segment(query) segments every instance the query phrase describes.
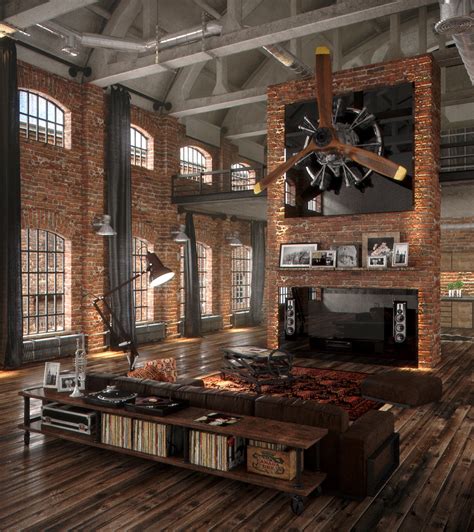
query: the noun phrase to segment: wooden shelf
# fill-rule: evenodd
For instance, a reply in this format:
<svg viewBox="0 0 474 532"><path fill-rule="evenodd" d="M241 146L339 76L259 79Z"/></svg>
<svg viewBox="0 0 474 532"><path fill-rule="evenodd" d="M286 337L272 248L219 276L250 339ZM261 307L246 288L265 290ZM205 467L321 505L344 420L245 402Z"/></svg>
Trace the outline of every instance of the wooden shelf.
<svg viewBox="0 0 474 532"><path fill-rule="evenodd" d="M17 427L23 430L90 446L113 451L141 458L188 469L248 483L304 497L308 496L320 486L326 477L325 473L319 472L303 471L300 486L295 486L294 481L289 481L268 477L250 472L243 466L228 471L224 471L200 466L187 462L182 457L161 457L124 448L108 445L95 440L93 436L85 435L69 431L43 426L39 420L27 425L22 424ZM113 410L118 414L118 408ZM118 415L123 415L121 410ZM155 421L157 416L153 416Z"/></svg>
<svg viewBox="0 0 474 532"><path fill-rule="evenodd" d="M232 436L240 436L247 439L251 439L280 444L293 448L308 449L327 434L327 430L322 428L278 421L259 417L231 414L240 418L237 424L226 426L213 426L194 421L198 418L208 414L211 410L202 408L190 407L166 416L160 416L128 411L120 408L110 408L98 405L86 403L83 398L72 398L66 393L61 393L54 390L39 388L33 388L19 392L20 396L47 401L78 406L92 410L131 418L180 426L186 428L202 431Z"/></svg>

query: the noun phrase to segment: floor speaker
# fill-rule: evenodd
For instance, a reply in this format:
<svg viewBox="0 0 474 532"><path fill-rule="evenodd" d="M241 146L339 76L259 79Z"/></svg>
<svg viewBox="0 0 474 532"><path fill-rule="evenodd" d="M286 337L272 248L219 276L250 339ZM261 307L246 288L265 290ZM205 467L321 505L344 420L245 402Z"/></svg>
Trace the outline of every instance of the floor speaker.
<svg viewBox="0 0 474 532"><path fill-rule="evenodd" d="M406 338L407 316L407 301L394 301L393 307L394 311L393 322L393 335L396 343L401 343L405 342Z"/></svg>
<svg viewBox="0 0 474 532"><path fill-rule="evenodd" d="M286 338L295 338L297 330L296 315L296 306L294 298L287 298L285 305L285 317L284 326L285 334Z"/></svg>

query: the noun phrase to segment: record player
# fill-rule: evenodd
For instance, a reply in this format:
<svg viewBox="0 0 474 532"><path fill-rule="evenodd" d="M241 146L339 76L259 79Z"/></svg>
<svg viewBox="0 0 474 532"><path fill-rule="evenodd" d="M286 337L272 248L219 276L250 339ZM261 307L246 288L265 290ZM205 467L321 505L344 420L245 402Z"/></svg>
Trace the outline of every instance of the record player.
<svg viewBox="0 0 474 532"><path fill-rule="evenodd" d="M185 408L189 406L189 401L185 400L177 400L170 398L158 396L150 396L146 397L137 397L134 403L125 403L125 409L131 411L155 415L165 416L172 413Z"/></svg>
<svg viewBox="0 0 474 532"><path fill-rule="evenodd" d="M110 385L105 388L107 389L97 392L90 393L83 398L86 403L102 406L119 408L134 402L138 394L137 393L120 390L115 385Z"/></svg>

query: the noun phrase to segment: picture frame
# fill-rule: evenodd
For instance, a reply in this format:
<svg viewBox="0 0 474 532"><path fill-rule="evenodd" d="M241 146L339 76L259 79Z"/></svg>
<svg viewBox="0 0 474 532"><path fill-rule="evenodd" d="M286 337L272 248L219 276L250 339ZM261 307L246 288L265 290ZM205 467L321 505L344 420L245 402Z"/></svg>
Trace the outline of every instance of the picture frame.
<svg viewBox="0 0 474 532"><path fill-rule="evenodd" d="M336 258L337 250L314 250L311 254L311 267L316 268L336 268Z"/></svg>
<svg viewBox="0 0 474 532"><path fill-rule="evenodd" d="M386 255L383 255L379 256L368 256L367 261L367 268L374 269L383 269L387 268L387 264L388 260Z"/></svg>
<svg viewBox="0 0 474 532"><path fill-rule="evenodd" d="M358 268L359 266L360 248L358 244L345 244L341 245L338 245L334 247L336 251L336 260L337 268L342 268L346 269Z"/></svg>
<svg viewBox="0 0 474 532"><path fill-rule="evenodd" d="M68 392L66 391L72 392L75 387L75 372L68 372L66 373L60 373L57 386L57 390L60 392ZM79 390L84 391L85 389L85 381L79 374L78 378Z"/></svg>
<svg viewBox="0 0 474 532"><path fill-rule="evenodd" d="M60 363L54 362L46 362L45 365L43 380L43 387L46 388L57 389L59 379L60 371Z"/></svg>
<svg viewBox="0 0 474 532"><path fill-rule="evenodd" d="M408 267L409 249L409 243L395 243L392 258L392 267Z"/></svg>
<svg viewBox="0 0 474 532"><path fill-rule="evenodd" d="M281 244L280 249L280 259L279 264L281 268L310 268L311 264L311 255L312 251L316 251L318 248L318 243L299 243L297 244Z"/></svg>
<svg viewBox="0 0 474 532"><path fill-rule="evenodd" d="M387 265L391 265L392 261L393 251L395 244L400 242L400 232L381 232L379 233L364 233L362 236L362 263L368 266L368 257L373 256L387 256Z"/></svg>

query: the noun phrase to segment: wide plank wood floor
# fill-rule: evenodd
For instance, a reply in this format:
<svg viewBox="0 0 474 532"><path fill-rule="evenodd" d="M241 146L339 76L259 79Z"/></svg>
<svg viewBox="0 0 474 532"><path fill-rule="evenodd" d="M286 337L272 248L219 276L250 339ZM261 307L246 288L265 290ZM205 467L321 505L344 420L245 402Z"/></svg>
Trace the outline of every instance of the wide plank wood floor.
<svg viewBox="0 0 474 532"><path fill-rule="evenodd" d="M396 427L401 437L401 465L376 496L359 501L346 500L326 494L308 499L305 512L297 517L290 512L288 497L278 492L102 450L32 434L30 448L23 447L23 434L16 427L22 416L22 403L17 390L42 382L43 363L8 372L0 372L0 487L0 529L10 531L25 530L43 531L78 530L132 530L293 531L347 530L370 531L473 530L473 433L472 378L474 342L443 342L443 358L435 372L443 379L444 393L442 402L413 409L385 406L396 415ZM170 356L176 357L180 376L198 376L219 370L221 357L220 347L226 345L264 345L265 335L263 328L231 330L214 334L202 339L187 339L168 341L141 349L143 359ZM384 371L385 367L362 364L351 359L342 360L299 360L302 365L371 372ZM110 352L89 357L89 369L111 371L127 370L123 355ZM66 365L72 365L69 359L61 361Z"/></svg>

